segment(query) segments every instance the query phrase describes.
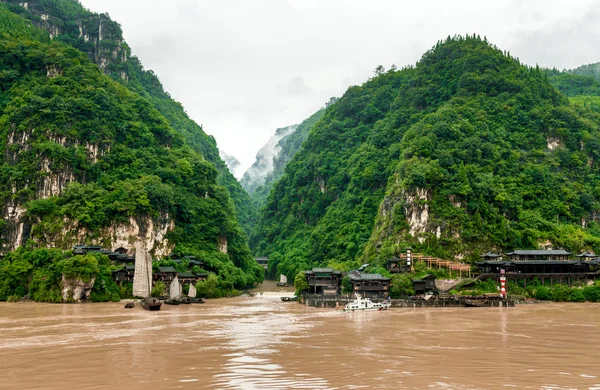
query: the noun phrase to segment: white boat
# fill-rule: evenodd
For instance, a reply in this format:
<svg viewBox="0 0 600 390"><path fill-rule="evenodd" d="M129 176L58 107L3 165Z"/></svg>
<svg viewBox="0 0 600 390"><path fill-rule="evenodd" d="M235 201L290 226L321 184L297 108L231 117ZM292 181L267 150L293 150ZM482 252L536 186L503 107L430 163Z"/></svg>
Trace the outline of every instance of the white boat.
<svg viewBox="0 0 600 390"><path fill-rule="evenodd" d="M278 287L286 287L288 286L287 281L287 276L282 274L280 274L280 280L277 284Z"/></svg>
<svg viewBox="0 0 600 390"><path fill-rule="evenodd" d="M376 303L372 302L369 298L363 298L356 294L356 298L354 301L347 304L344 307L339 309L341 311L377 311L386 310L391 305L388 303Z"/></svg>

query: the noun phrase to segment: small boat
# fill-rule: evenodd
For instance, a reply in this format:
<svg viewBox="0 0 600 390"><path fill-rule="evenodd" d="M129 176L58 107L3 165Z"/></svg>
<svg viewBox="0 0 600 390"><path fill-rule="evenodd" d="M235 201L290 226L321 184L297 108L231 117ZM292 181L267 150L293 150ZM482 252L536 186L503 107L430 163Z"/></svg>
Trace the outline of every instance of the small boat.
<svg viewBox="0 0 600 390"><path fill-rule="evenodd" d="M189 296L185 298L189 301L187 302L181 302L184 303L205 303L205 302L204 298L196 298L197 292L197 291L194 285L190 283L189 286L188 295Z"/></svg>
<svg viewBox="0 0 600 390"><path fill-rule="evenodd" d="M151 311L156 311L160 310L162 303L159 299L151 297L150 298L146 298L141 300L141 306L145 309Z"/></svg>
<svg viewBox="0 0 600 390"><path fill-rule="evenodd" d="M183 304L191 304L192 302L192 298L191 298L187 296L183 296L182 298L181 296L180 303Z"/></svg>
<svg viewBox="0 0 600 390"><path fill-rule="evenodd" d="M291 296L293 297L287 296L285 296L280 298L282 302L298 301L298 297L296 296Z"/></svg>
<svg viewBox="0 0 600 390"><path fill-rule="evenodd" d="M170 298L166 300L165 299L165 304L174 305L179 305L181 302L180 295L181 297L181 287L177 275L170 284L169 290L169 294Z"/></svg>
<svg viewBox="0 0 600 390"><path fill-rule="evenodd" d="M282 274L280 276L280 281L276 284L278 288L279 287L288 287L287 278L288 277Z"/></svg>
<svg viewBox="0 0 600 390"><path fill-rule="evenodd" d="M354 301L347 304L343 307L337 310L344 311L378 311L387 310L388 307L390 307L389 303L374 303L368 298L363 298L356 294L356 298Z"/></svg>
<svg viewBox="0 0 600 390"><path fill-rule="evenodd" d="M464 303L465 307L483 307L487 306L487 300L480 300L464 299Z"/></svg>
<svg viewBox="0 0 600 390"><path fill-rule="evenodd" d="M135 305L134 302L130 301L131 302L128 302L123 306L128 309L130 308L134 308Z"/></svg>

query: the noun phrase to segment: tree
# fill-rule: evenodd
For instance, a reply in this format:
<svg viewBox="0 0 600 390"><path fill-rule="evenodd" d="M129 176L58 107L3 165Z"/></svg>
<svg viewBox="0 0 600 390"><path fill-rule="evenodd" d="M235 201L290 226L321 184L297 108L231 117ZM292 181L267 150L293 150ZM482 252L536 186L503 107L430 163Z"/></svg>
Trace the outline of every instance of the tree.
<svg viewBox="0 0 600 390"><path fill-rule="evenodd" d="M342 280L341 285L342 283L342 293L345 294L350 294L353 290L353 286L348 276L345 276Z"/></svg>
<svg viewBox="0 0 600 390"><path fill-rule="evenodd" d="M300 272L295 276L294 281L294 285L296 289L296 295L298 296L302 294L304 292L309 290L309 286L307 281L306 280L305 274L304 272Z"/></svg>
<svg viewBox="0 0 600 390"><path fill-rule="evenodd" d="M385 73L385 69L383 65L379 65L375 68L374 72L375 76L379 76Z"/></svg>
<svg viewBox="0 0 600 390"><path fill-rule="evenodd" d="M391 277L390 290L390 296L393 298L397 298L409 296L414 295L414 290L412 281L408 275L402 274L395 274Z"/></svg>
<svg viewBox="0 0 600 390"><path fill-rule="evenodd" d="M157 281L159 282L156 282L152 289L151 294L152 297L158 298L162 296L165 292L166 291L166 287L164 283L161 281Z"/></svg>

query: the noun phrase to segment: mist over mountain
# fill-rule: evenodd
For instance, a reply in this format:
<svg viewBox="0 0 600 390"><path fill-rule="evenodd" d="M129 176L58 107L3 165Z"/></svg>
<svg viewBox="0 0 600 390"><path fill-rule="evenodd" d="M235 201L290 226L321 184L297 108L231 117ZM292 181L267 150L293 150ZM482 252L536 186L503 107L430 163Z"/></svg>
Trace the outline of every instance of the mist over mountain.
<svg viewBox="0 0 600 390"><path fill-rule="evenodd" d="M243 173L241 170L242 168L240 163L237 159L237 158L228 154L224 151L220 149L219 150L219 154L221 158L225 163L230 172L238 179L240 179Z"/></svg>
<svg viewBox="0 0 600 390"><path fill-rule="evenodd" d="M268 175L273 172L275 162L281 150L280 141L285 137L294 132L298 127L298 125L292 125L277 129L274 135L270 137L266 144L257 152L256 159L252 166L244 173L241 182L243 188L251 194L255 191L256 188L264 184L267 176Z"/></svg>

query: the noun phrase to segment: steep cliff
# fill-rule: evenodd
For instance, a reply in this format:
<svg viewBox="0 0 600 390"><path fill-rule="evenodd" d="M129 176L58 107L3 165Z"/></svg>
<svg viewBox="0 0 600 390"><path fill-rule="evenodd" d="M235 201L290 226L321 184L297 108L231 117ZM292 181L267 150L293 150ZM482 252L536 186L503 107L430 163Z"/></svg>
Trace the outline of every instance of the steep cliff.
<svg viewBox="0 0 600 390"><path fill-rule="evenodd" d="M86 55L107 75L144 98L167 119L172 129L183 135L189 146L199 153L207 160L215 165L219 173L218 182L228 190L234 203L240 223L248 235L257 215L249 196L230 172L220 156L214 137L207 135L200 126L190 119L180 103L174 101L164 89L157 76L150 70L145 70L137 57L131 55L131 49L124 40L120 24L110 19L109 14L98 14L88 11L75 0L33 0L25 2L17 0L4 0L6 8L28 20L34 25L49 32L49 38L76 48Z"/></svg>
<svg viewBox="0 0 600 390"><path fill-rule="evenodd" d="M67 43L66 28L81 30L80 43L94 41L93 29L80 26L75 18L61 26L52 13L67 17L69 12L82 10L76 2L64 0L0 5L0 139L3 159L0 168L0 201L3 206L2 241L4 251L25 245L67 248L77 243L99 244L110 248L139 245L159 258L171 251L193 254L206 259L207 267L222 277L225 288L242 288L262 279L262 271L255 264L249 251L245 235L239 227L230 195L218 179L222 176L211 160L199 151L201 143L192 144L184 132L175 130L173 124L147 95L135 92L134 84L124 85L106 74L116 75L113 70L116 59L115 51L127 50L124 43L108 52L98 48L98 41L92 51L83 52ZM115 29L102 28L97 39L102 37ZM214 140L205 154L217 153ZM51 32L41 30L19 14L25 15L35 23ZM196 132L197 137L211 139L201 132Z"/></svg>
<svg viewBox="0 0 600 390"><path fill-rule="evenodd" d="M363 85L351 87L312 129L303 147L287 165L283 177L274 185L252 240L254 251L270 255L274 268L289 275L310 264L367 261L381 264L407 245L434 255L475 259L482 248L502 250L536 247L539 241L550 240L554 246L577 250L584 248L600 248L600 230L597 225L599 176L598 151L600 116L573 104L549 84L545 72L527 67L482 39L470 36L449 38L426 53L416 65L388 71L378 68L373 78Z"/></svg>

